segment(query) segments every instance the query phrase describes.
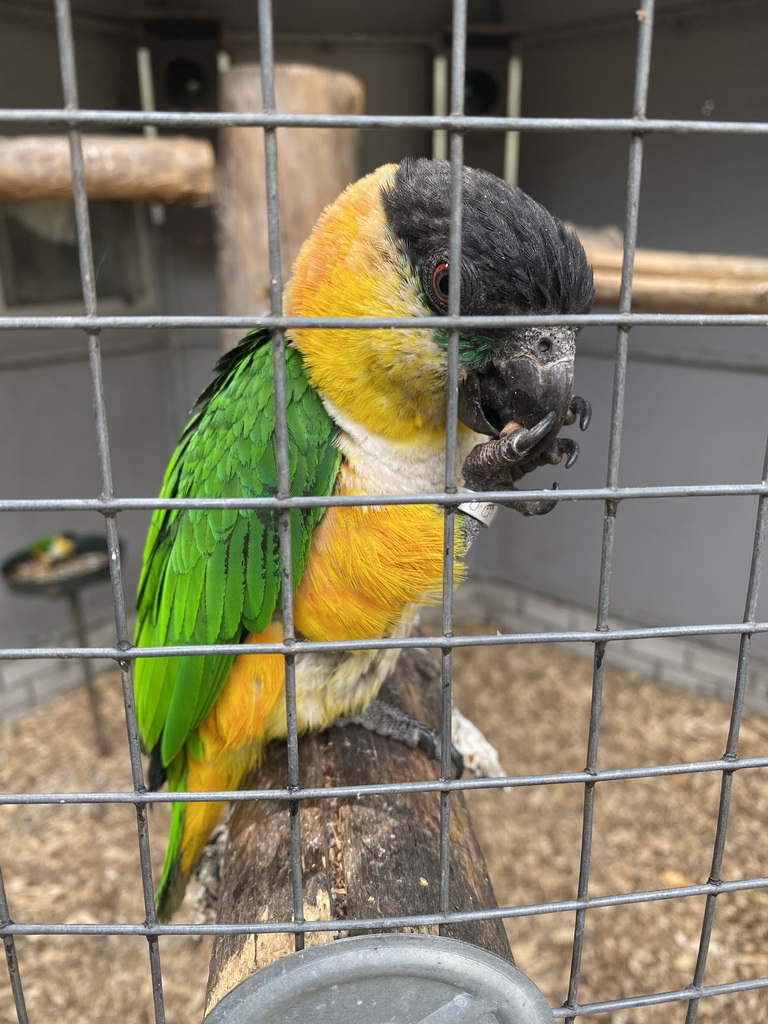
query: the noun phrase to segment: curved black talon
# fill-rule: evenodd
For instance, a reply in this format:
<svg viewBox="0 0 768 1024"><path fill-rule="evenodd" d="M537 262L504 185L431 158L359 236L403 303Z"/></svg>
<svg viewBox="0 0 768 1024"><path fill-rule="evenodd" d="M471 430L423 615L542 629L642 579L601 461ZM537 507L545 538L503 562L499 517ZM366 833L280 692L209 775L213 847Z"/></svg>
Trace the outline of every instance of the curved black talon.
<svg viewBox="0 0 768 1024"><path fill-rule="evenodd" d="M579 415L579 426L582 431L586 431L591 421L592 413L591 404L586 399L578 398L579 402L581 403Z"/></svg>
<svg viewBox="0 0 768 1024"><path fill-rule="evenodd" d="M570 469L577 460L579 453L579 444L570 438L558 438L557 442L561 455L566 455L565 468Z"/></svg>
<svg viewBox="0 0 768 1024"><path fill-rule="evenodd" d="M522 458L538 444L549 433L556 419L556 412L552 411L530 429L520 428L509 435L509 446L516 455Z"/></svg>
<svg viewBox="0 0 768 1024"><path fill-rule="evenodd" d="M578 457L580 450L578 443L570 438L562 437L557 437L541 454L538 461L542 464L555 465L559 465L565 456L565 468L568 469L574 464Z"/></svg>
<svg viewBox="0 0 768 1024"><path fill-rule="evenodd" d="M430 759L439 763L441 759L441 738L440 733L419 722L416 731L416 744ZM452 777L457 779L461 778L464 770L464 758L453 744L451 748Z"/></svg>
<svg viewBox="0 0 768 1024"><path fill-rule="evenodd" d="M568 412L563 422L566 425L571 425L578 419L580 430L585 431L590 424L592 412L590 403L585 399L580 396L574 396L571 401Z"/></svg>

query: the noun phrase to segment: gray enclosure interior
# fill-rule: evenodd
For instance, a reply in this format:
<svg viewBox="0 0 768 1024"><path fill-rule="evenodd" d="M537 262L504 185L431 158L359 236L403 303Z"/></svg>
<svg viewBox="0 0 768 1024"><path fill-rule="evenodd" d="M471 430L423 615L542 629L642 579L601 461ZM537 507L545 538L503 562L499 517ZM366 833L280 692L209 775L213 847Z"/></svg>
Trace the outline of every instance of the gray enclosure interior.
<svg viewBox="0 0 768 1024"><path fill-rule="evenodd" d="M608 621L645 627L698 626L703 642L730 653L736 677L739 630L707 630L707 626L742 623L754 555L757 491L765 461L768 357L764 326L634 326L630 332L619 481L621 487L752 485L750 495L647 498L618 505ZM657 9L647 116L665 119L760 122L742 133L650 133L644 140L637 244L648 248L764 255L768 226L765 184L768 165L768 10L761 3L668 3ZM0 340L0 499L98 497L101 486L84 332L5 329ZM632 114L638 27L634 3L594 0L574 5L563 0L534 3L471 3L469 20L487 23L496 17L520 30L523 62L522 112L525 117L616 118ZM364 80L367 114L425 115L431 112L433 44L450 20L450 5L292 2L275 3L275 58L346 69ZM152 497L193 400L207 382L219 348L219 330L170 327L161 331L105 330L101 338L105 396L116 495ZM564 501L548 516L523 521L506 511L473 553L473 586L492 583L598 617L605 505L601 500ZM625 225L629 142L627 131L533 131L521 133L520 185L564 220L586 226ZM130 304L106 294L98 313L216 314L215 241L210 207L168 207L163 228L153 227L147 208L132 209ZM106 16L97 0L73 3L80 107L140 110L131 14L139 4L121 4L120 17ZM10 108L61 108L62 98L55 24L46 4L0 6L0 103ZM531 487L603 488L606 482L617 327L588 326L579 337L576 390L593 403L593 422L574 469L538 470ZM56 602L22 600L0 592L0 645L11 648L53 646L65 637L65 616ZM13 510L3 511L2 555L50 531L99 532L103 525L93 513ZM431 132L413 126L363 133L361 173L402 156L431 154ZM224 44L233 62L258 58L255 5L234 1L208 6L224 25ZM149 512L128 510L119 514L118 530L125 549L123 582L129 605L135 588ZM25 294L21 273L5 290L6 316L82 313L82 302L12 303L10 286ZM113 621L106 588L92 588L85 605L90 624ZM752 637L752 658L763 673L768 656L765 626ZM18 122L5 124L4 134L53 130ZM96 246L97 290L111 287L107 259L100 284ZM765 592L753 612L758 623L768 618ZM0 663L0 680L11 678L11 663Z"/></svg>

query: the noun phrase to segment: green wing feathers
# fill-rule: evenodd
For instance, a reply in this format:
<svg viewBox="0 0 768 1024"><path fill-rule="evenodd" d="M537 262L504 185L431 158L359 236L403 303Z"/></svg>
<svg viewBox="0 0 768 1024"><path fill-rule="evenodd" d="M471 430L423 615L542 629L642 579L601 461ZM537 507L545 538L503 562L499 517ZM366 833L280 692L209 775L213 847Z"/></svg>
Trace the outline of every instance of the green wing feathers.
<svg viewBox="0 0 768 1024"><path fill-rule="evenodd" d="M270 621L281 600L277 511L229 509L209 510L156 510L149 529L138 593L137 646L238 643L246 632L260 633ZM273 496L278 492L272 347L267 332L254 332L218 362L218 376L200 398L199 407L184 432L167 470L160 496L167 498L243 498ZM182 752L220 693L234 658L229 655L139 658L134 668L138 723L144 744L166 768ZM333 442L336 427L306 379L299 353L286 349L286 392L292 496L331 494L341 457ZM298 585L308 553L312 532L324 510L291 510L293 580Z"/></svg>

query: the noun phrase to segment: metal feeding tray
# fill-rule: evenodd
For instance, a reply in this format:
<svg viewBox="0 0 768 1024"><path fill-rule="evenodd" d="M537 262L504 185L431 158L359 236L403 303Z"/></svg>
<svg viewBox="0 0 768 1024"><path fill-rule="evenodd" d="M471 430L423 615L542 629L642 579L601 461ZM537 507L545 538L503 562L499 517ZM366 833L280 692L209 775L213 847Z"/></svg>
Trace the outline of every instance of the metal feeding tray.
<svg viewBox="0 0 768 1024"><path fill-rule="evenodd" d="M69 596L85 585L109 579L109 555L104 535L79 536L72 534L57 533L43 538L9 557L2 565L2 574L9 588L15 592L54 598Z"/></svg>
<svg viewBox="0 0 768 1024"><path fill-rule="evenodd" d="M508 962L482 948L461 941L428 934L395 934L357 936L306 948L268 965L233 988L207 1015L203 1024L304 1024L308 1021L339 1024L553 1024L552 1010L533 982Z"/></svg>
<svg viewBox="0 0 768 1024"><path fill-rule="evenodd" d="M17 593L54 599L63 598L68 600L74 633L79 647L88 648L88 640L80 591L86 585L110 579L109 553L104 535L78 535L61 532L47 535L7 558L0 567L0 571L9 589ZM94 685L94 672L92 660L86 657L82 660L83 677L91 710L97 746L102 754L110 753L111 746L101 711L98 693Z"/></svg>

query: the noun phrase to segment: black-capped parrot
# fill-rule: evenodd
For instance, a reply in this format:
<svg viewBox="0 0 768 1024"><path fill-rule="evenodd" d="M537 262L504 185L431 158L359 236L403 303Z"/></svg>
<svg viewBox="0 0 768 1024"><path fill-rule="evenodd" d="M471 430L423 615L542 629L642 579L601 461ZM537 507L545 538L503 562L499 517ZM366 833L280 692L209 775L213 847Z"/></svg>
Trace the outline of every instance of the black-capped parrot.
<svg viewBox="0 0 768 1024"><path fill-rule="evenodd" d="M524 192L481 170L463 169L461 267L449 266L450 165L442 161L407 159L378 169L350 186L321 216L297 258L283 299L289 317L434 317L434 326L405 329L289 329L285 357L291 495L435 494L445 486L447 332L440 319L447 313L450 277L459 273L462 315L582 314L593 302L593 276L578 238ZM338 718L366 713L398 657L398 650L354 652L354 640L407 636L418 606L441 598L443 572L444 508L414 504L295 510L290 514L296 636L314 641L350 641L348 654L299 653L296 664L298 730L322 731ZM155 510L149 532L138 591L137 646L274 643L283 640L277 512L229 508L220 510ZM150 785L168 784L172 791L220 791L238 788L270 740L286 736L284 660L280 653L139 658L135 662L136 709L142 742L150 757ZM557 436L563 425L588 422L589 405L572 394L576 329L569 327L515 327L460 330L457 486L508 491L530 468L576 458L576 442ZM268 332L257 329L221 358L170 461L160 496L168 498L247 498L277 494L273 355ZM182 898L186 882L222 810L219 802L174 803L165 861L156 896L158 916L167 920ZM462 557L478 526L468 503L457 512L456 578L462 577ZM552 502L514 502L507 503L528 514L548 511Z"/></svg>

